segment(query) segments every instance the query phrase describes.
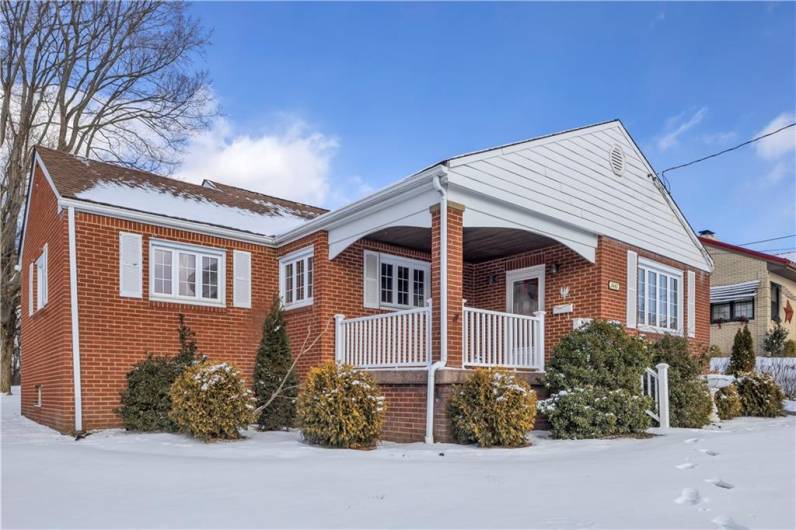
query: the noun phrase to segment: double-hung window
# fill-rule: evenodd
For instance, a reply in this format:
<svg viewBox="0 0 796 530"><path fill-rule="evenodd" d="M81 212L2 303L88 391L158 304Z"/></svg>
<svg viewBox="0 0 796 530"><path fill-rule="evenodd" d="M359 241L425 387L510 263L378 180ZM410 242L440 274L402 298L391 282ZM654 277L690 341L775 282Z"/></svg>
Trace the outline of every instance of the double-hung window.
<svg viewBox="0 0 796 530"><path fill-rule="evenodd" d="M378 260L378 294L379 306L398 308L423 307L430 295L429 284L430 270L429 263L390 255L382 253L376 253L366 252L372 256L376 256Z"/></svg>
<svg viewBox="0 0 796 530"><path fill-rule="evenodd" d="M670 333L682 333L682 319L683 273L679 270L639 257L637 272L637 320L639 329L657 332Z"/></svg>
<svg viewBox="0 0 796 530"><path fill-rule="evenodd" d="M46 243L41 254L35 261L36 289L36 296L34 312L40 309L47 305L48 299L48 246ZM32 277L29 286L32 293ZM29 299L32 308L32 295ZM33 266L29 270L33 272Z"/></svg>
<svg viewBox="0 0 796 530"><path fill-rule="evenodd" d="M748 321L754 319L754 299L738 300L711 304L711 323L718 323L732 321Z"/></svg>
<svg viewBox="0 0 796 530"><path fill-rule="evenodd" d="M280 294L284 305L286 309L311 305L313 301L313 290L314 260L313 247L307 247L280 258Z"/></svg>
<svg viewBox="0 0 796 530"><path fill-rule="evenodd" d="M157 240L152 240L150 244L150 298L155 299L210 305L224 305L225 252L222 250L175 243Z"/></svg>

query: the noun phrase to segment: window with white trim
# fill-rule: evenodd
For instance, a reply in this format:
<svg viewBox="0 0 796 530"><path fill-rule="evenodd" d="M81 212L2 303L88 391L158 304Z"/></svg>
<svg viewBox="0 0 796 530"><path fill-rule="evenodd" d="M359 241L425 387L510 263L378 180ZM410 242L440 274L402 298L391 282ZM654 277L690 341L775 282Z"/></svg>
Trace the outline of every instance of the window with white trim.
<svg viewBox="0 0 796 530"><path fill-rule="evenodd" d="M152 299L192 303L203 305L224 305L225 251L221 250L156 240L151 240L150 245L150 295Z"/></svg>
<svg viewBox="0 0 796 530"><path fill-rule="evenodd" d="M45 243L42 253L35 262L36 276L36 311L45 307L48 301L48 247Z"/></svg>
<svg viewBox="0 0 796 530"><path fill-rule="evenodd" d="M307 247L280 258L280 295L286 309L311 305L313 301L314 247Z"/></svg>
<svg viewBox="0 0 796 530"><path fill-rule="evenodd" d="M430 274L430 268L428 263L401 257L380 253L379 258L380 267L379 272L379 298L380 306L387 307L407 308L414 307L424 307L429 294L428 281Z"/></svg>
<svg viewBox="0 0 796 530"><path fill-rule="evenodd" d="M671 333L680 333L682 329L682 296L683 272L646 259L639 258L637 274L637 322L639 327L653 331Z"/></svg>

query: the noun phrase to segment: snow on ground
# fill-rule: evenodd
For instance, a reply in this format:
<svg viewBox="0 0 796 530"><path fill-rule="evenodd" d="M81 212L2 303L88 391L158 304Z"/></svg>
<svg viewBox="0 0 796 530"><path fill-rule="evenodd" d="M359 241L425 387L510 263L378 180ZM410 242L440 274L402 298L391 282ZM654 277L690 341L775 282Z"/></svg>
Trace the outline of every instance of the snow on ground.
<svg viewBox="0 0 796 530"><path fill-rule="evenodd" d="M127 433L116 430L99 432L77 442L19 416L19 395L2 397L2 527L116 528L409 527L475 528L480 527L561 528L727 528L795 528L796 417L773 419L740 419L702 430L672 429L668 434L648 439L558 441L534 435L534 446L520 449L484 449L444 444L383 444L375 451L329 450L302 444L297 433L251 433L244 441L204 444L180 435Z"/></svg>

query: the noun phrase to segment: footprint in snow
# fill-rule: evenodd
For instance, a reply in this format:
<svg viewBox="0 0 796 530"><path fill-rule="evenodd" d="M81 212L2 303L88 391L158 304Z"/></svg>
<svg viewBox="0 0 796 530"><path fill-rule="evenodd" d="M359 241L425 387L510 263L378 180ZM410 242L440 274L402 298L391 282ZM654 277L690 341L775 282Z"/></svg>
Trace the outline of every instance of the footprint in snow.
<svg viewBox="0 0 796 530"><path fill-rule="evenodd" d="M723 515L715 518L710 521L717 525L720 529L725 530L748 530L748 527L741 525L734 521L732 517Z"/></svg>
<svg viewBox="0 0 796 530"><path fill-rule="evenodd" d="M683 470L688 470L697 467L697 464L689 462L687 462L674 466L678 469Z"/></svg>
<svg viewBox="0 0 796 530"><path fill-rule="evenodd" d="M735 485L725 481L718 478L710 478L712 479L707 479L704 481L712 484L720 488L727 489L732 489L736 486L733 486Z"/></svg>
<svg viewBox="0 0 796 530"><path fill-rule="evenodd" d="M717 452L712 450L706 449L700 449L700 452L710 456L717 456L720 454Z"/></svg>
<svg viewBox="0 0 796 530"><path fill-rule="evenodd" d="M699 438L689 438L684 441L684 443L689 444L700 442L702 440Z"/></svg>
<svg viewBox="0 0 796 530"><path fill-rule="evenodd" d="M693 488L684 488L681 493L679 497L674 500L675 503L680 504L686 504L694 506L702 502L703 500L698 490Z"/></svg>

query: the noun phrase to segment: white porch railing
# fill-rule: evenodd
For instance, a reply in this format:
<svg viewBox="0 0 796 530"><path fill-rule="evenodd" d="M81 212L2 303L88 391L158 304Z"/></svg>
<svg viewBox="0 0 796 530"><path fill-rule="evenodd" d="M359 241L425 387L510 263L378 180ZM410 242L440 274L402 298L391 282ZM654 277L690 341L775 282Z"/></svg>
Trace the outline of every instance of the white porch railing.
<svg viewBox="0 0 796 530"><path fill-rule="evenodd" d="M432 321L431 304L425 307L357 318L347 319L342 315L335 315L336 362L354 365L361 368L398 368L427 366L431 360L431 337Z"/></svg>
<svg viewBox="0 0 796 530"><path fill-rule="evenodd" d="M464 306L463 311L463 357L465 366L492 366L544 370L544 311L535 312L533 317L474 308Z"/></svg>
<svg viewBox="0 0 796 530"><path fill-rule="evenodd" d="M661 428L669 428L670 424L669 405L668 372L669 365L665 363L656 364L656 370L647 367L641 377L641 387L643 395L650 396L653 400L653 410L646 410L647 414L657 422Z"/></svg>

